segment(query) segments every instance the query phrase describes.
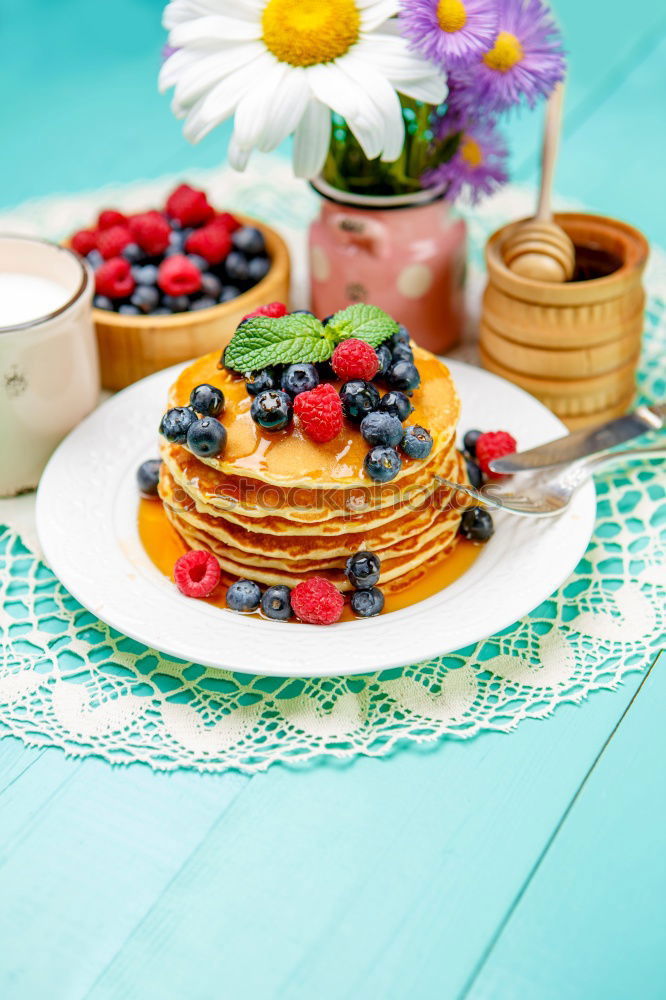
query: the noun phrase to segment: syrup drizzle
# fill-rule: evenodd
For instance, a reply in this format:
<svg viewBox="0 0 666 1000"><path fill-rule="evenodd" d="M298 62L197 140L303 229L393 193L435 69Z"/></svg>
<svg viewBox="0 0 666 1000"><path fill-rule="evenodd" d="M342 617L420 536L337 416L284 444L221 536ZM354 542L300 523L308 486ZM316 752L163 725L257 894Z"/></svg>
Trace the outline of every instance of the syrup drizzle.
<svg viewBox="0 0 666 1000"><path fill-rule="evenodd" d="M481 551L482 546L461 538L454 549L430 566L427 574L418 581L398 592L387 595L383 614L403 609L434 595L460 578L472 565ZM173 567L178 558L189 549L167 518L160 500L142 498L139 503L138 516L138 527L140 539L149 558L163 575L173 580ZM220 586L206 602L221 609L226 607L226 591L233 579L223 573ZM341 621L355 621L347 600Z"/></svg>

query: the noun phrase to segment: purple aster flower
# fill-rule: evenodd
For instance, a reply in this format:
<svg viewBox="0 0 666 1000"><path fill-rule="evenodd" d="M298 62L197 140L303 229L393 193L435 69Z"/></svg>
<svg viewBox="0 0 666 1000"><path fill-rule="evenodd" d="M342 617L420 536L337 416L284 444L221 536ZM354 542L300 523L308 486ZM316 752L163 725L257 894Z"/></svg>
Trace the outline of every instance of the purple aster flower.
<svg viewBox="0 0 666 1000"><path fill-rule="evenodd" d="M437 186L448 183L446 194L447 199L453 201L465 192L473 204L493 192L508 180L506 165L508 154L508 147L492 121L470 124L464 128L457 151L450 160L427 172L422 178L425 186ZM459 130L451 119L448 130L449 134Z"/></svg>
<svg viewBox="0 0 666 1000"><path fill-rule="evenodd" d="M533 107L540 95L547 98L555 85L564 78L565 66L561 35L542 0L499 0L498 33L493 44L479 60L457 69L454 84L466 107L471 108L482 106L491 111L503 111L525 99Z"/></svg>
<svg viewBox="0 0 666 1000"><path fill-rule="evenodd" d="M401 0L400 25L402 34L409 39L411 48L426 58L445 69L482 55L492 44L497 33L498 15L496 0Z"/></svg>
<svg viewBox="0 0 666 1000"><path fill-rule="evenodd" d="M161 61L164 62L179 49L173 47L168 44L164 44L162 48L161 53Z"/></svg>

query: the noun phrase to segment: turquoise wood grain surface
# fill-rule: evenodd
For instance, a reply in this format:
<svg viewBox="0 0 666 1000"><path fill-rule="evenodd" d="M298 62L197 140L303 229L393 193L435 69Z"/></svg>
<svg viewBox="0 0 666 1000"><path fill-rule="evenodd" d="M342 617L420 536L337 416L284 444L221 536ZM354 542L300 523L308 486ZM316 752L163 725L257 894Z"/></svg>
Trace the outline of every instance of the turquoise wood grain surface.
<svg viewBox="0 0 666 1000"><path fill-rule="evenodd" d="M663 943L656 930L666 882L659 852L665 805L660 774L665 657L642 687L640 675L578 707L564 706L551 719L524 723L511 736L485 735L467 742L444 741L429 750L402 749L390 758L287 770L278 766L260 776L157 775L139 766L115 770L93 759L73 763L57 751L36 752L9 738L0 742L0 997L4 1000L270 1000L277 998L426 1000L470 997L608 1000L663 995ZM0 128L0 204L222 162L226 133L189 148L154 85L162 41L159 0L116 0L112 5L76 0L3 0L0 4ZM652 240L666 242L663 183L664 12L656 0L629 8L619 0L556 0L572 59L558 187L561 193L642 226ZM519 179L533 179L539 117L526 114L509 125Z"/></svg>
<svg viewBox="0 0 666 1000"><path fill-rule="evenodd" d="M471 1000L485 1000L518 994L523 1000L602 997L611 1000L639 997L643 1000L658 1000L666 995L666 968L654 958L665 954L664 886L666 882L663 817L666 804L664 761L666 757L666 661L662 658L641 685L623 717L612 733L549 845L541 865L492 943L465 996Z"/></svg>

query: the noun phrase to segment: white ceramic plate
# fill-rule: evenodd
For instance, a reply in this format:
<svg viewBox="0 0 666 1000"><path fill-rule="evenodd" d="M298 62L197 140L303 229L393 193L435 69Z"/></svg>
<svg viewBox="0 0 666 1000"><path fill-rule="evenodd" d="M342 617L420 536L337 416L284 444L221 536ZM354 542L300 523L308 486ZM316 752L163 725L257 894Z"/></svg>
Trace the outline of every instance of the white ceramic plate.
<svg viewBox="0 0 666 1000"><path fill-rule="evenodd" d="M527 519L504 514L495 516L496 533L470 569L447 589L411 607L375 618L322 627L272 622L244 616L182 596L148 559L138 537L135 470L142 461L157 454L156 426L170 386L182 365L145 379L111 398L75 429L56 451L43 475L37 498L37 527L42 548L55 574L80 603L115 629L151 647L189 661L242 672L295 676L322 676L365 672L418 662L468 645L510 625L544 600L567 578L585 551L594 525L595 495L591 482L580 490L567 512L556 519ZM464 406L459 428L503 428L512 432L524 449L544 442L567 432L559 420L531 396L494 375L459 362L449 362Z"/></svg>

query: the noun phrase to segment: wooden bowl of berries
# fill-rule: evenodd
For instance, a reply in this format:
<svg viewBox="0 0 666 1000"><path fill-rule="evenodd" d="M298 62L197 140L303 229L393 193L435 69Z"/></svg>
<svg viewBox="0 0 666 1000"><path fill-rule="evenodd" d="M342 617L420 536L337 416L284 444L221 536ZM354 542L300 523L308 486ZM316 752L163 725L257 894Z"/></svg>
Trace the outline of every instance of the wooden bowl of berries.
<svg viewBox="0 0 666 1000"><path fill-rule="evenodd" d="M77 231L68 243L92 265L97 285L93 313L99 349L102 385L109 390L119 390L151 373L225 346L243 317L270 301L288 303L290 266L287 246L275 230L241 214L216 211L209 203L204 192L182 184L170 194L163 210L152 210L129 216L109 208L101 212L94 228Z"/></svg>

